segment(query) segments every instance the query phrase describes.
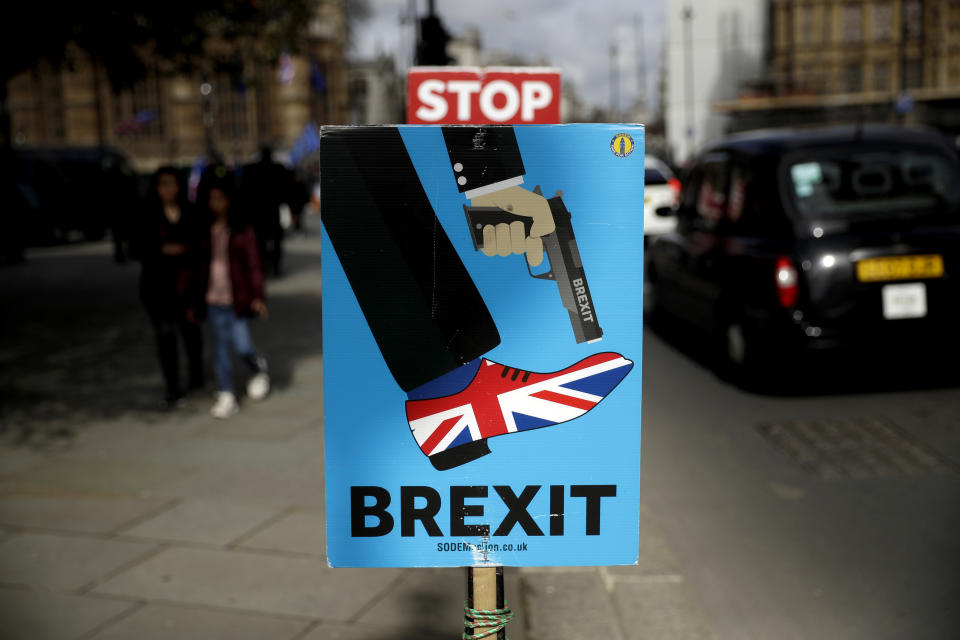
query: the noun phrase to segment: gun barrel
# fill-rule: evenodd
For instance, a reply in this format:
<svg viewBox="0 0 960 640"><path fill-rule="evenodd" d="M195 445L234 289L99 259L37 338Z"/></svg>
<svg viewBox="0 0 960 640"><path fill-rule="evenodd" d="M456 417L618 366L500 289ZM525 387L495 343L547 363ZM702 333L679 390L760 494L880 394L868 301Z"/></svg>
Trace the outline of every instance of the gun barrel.
<svg viewBox="0 0 960 640"><path fill-rule="evenodd" d="M571 216L559 195L548 200L556 228L554 232L543 237L544 245L550 264L553 276L558 286L563 304L568 312L577 343L594 342L602 338L603 332L598 322L592 296L582 263L571 221Z"/></svg>

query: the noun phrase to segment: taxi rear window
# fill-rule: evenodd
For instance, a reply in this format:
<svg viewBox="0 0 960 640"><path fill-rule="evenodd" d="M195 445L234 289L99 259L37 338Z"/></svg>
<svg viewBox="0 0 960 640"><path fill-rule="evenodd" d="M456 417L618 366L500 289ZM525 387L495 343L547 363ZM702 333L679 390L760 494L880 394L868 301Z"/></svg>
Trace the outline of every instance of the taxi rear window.
<svg viewBox="0 0 960 640"><path fill-rule="evenodd" d="M853 217L954 209L960 206L960 169L956 160L935 150L922 149L851 149L806 153L788 163L786 168L789 196L798 212L805 217Z"/></svg>

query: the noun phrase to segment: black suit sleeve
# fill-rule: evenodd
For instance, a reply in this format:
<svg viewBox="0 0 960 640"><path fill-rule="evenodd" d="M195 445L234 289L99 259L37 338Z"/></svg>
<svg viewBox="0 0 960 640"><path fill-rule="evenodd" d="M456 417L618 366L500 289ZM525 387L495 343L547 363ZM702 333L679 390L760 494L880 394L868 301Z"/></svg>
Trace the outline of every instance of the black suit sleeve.
<svg viewBox="0 0 960 640"><path fill-rule="evenodd" d="M461 193L523 175L525 172L514 131L511 126L491 126L481 127L460 126L442 128L452 169Z"/></svg>
<svg viewBox="0 0 960 640"><path fill-rule="evenodd" d="M409 391L479 357L499 344L500 336L485 303L434 212L396 127L324 127L322 134L321 161L322 220L329 237L383 357L401 388Z"/></svg>

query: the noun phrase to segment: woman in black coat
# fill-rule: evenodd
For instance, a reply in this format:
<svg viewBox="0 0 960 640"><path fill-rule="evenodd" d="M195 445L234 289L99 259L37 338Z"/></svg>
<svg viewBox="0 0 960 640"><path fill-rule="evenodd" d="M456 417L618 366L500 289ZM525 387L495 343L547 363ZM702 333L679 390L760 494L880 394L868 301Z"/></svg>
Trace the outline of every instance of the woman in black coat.
<svg viewBox="0 0 960 640"><path fill-rule="evenodd" d="M170 408L182 404L183 390L180 384L177 334L181 334L187 354L189 374L188 389L198 389L203 387L202 336L200 322L203 306L203 244L205 237L203 222L186 200L176 170L171 167L163 167L156 171L146 198L131 252L141 263L140 296L155 330L157 351L166 386L164 401Z"/></svg>

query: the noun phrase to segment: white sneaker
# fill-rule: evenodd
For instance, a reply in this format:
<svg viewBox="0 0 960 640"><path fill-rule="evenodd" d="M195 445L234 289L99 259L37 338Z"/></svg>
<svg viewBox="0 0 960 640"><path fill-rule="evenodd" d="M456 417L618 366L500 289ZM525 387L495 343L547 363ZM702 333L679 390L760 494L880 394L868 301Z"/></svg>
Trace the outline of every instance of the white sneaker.
<svg viewBox="0 0 960 640"><path fill-rule="evenodd" d="M270 388L270 380L269 375L265 372L261 372L254 375L249 381L247 385L247 396L252 400L258 401L263 399L268 395Z"/></svg>
<svg viewBox="0 0 960 640"><path fill-rule="evenodd" d="M210 414L214 417L220 419L226 419L237 413L239 409L236 398L233 393L226 391L218 391L216 402L210 410Z"/></svg>

